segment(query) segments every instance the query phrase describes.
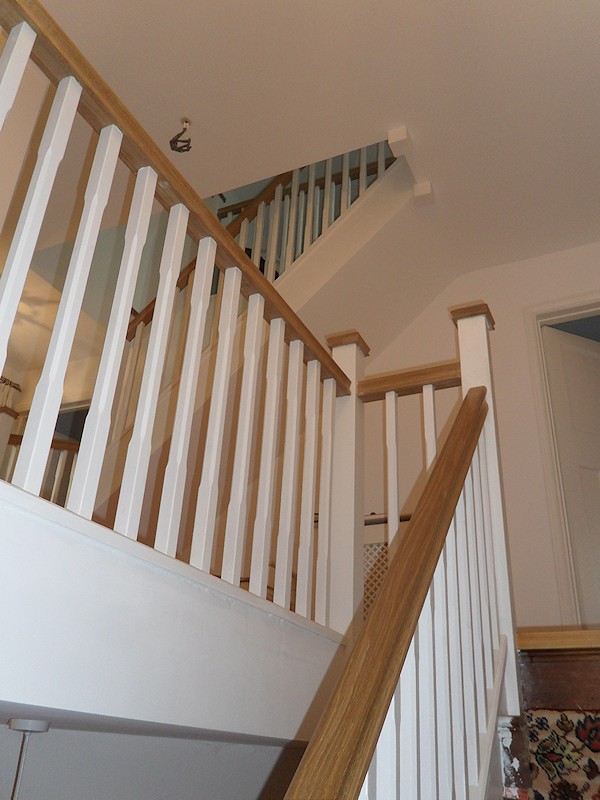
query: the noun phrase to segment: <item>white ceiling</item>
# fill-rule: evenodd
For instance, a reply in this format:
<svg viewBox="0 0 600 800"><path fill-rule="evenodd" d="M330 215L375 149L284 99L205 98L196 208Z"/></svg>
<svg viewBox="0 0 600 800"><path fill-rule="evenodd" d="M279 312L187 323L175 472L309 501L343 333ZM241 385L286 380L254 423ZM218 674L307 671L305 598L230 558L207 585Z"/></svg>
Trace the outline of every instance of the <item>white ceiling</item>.
<svg viewBox="0 0 600 800"><path fill-rule="evenodd" d="M553 251L600 239L600 4L595 0L454 0L303 0L206 0L199 2L152 0L44 0L48 9L203 197L384 138L389 130L407 124L413 143L409 160L417 180L431 179L436 203L411 212L410 226L402 224L402 247L395 250L399 262L410 253L411 269L445 268L448 275ZM193 149L188 154L170 154L167 142L178 129L181 116L190 116Z"/></svg>

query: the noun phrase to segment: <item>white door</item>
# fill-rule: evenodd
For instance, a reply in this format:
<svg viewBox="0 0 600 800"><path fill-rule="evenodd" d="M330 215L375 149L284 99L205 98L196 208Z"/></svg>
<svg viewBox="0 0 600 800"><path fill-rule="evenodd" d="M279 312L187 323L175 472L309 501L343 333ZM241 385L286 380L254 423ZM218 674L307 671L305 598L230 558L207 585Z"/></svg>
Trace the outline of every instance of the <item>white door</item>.
<svg viewBox="0 0 600 800"><path fill-rule="evenodd" d="M576 583L582 624L600 624L600 343L549 327L543 326L542 336L553 418Z"/></svg>

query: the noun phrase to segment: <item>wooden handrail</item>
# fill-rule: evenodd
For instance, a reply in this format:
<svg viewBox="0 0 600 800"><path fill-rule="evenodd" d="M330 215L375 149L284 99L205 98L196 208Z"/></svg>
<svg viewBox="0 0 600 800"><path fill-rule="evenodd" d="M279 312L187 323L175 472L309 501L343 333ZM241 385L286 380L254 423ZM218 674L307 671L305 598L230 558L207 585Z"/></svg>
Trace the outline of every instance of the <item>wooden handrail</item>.
<svg viewBox="0 0 600 800"><path fill-rule="evenodd" d="M394 391L399 396L422 393L424 385L433 385L435 389L439 389L457 387L461 385L460 363L455 361L391 373L380 374L361 380L358 385L357 393L363 404L384 399L387 392Z"/></svg>
<svg viewBox="0 0 600 800"><path fill-rule="evenodd" d="M244 219L251 220L257 215L259 207L261 203L270 203L274 198L276 190L279 185L285 185L291 181L293 173L292 170L277 176L255 197L251 199L238 216L230 223L225 227L232 237L238 236Z"/></svg>
<svg viewBox="0 0 600 800"><path fill-rule="evenodd" d="M51 443L51 449L58 451L65 451L78 452L80 446L79 442L54 438ZM8 446L20 446L22 442L23 436L19 434L10 434L8 442Z"/></svg>
<svg viewBox="0 0 600 800"><path fill-rule="evenodd" d="M145 166L151 166L158 174L156 198L166 210L181 202L190 212L188 234L196 242L207 236L213 237L217 245L216 264L222 271L235 264L242 272L242 293L247 297L258 292L265 298L265 317L268 322L277 317L285 320L287 341L298 339L303 341L305 360L318 359L322 366L322 378L335 378L338 395L350 394L350 381L317 339L261 273L179 172L110 88L37 0L0 0L0 25L7 31L22 21L26 21L37 34L31 58L53 84L72 74L83 89L78 111L96 132L111 124L116 125L124 135L119 157L133 173Z"/></svg>
<svg viewBox="0 0 600 800"><path fill-rule="evenodd" d="M384 579L382 586L354 647L337 688L320 721L284 800L354 800L358 797L425 600L487 413L484 386L469 390L462 404L449 436L438 457L397 552Z"/></svg>

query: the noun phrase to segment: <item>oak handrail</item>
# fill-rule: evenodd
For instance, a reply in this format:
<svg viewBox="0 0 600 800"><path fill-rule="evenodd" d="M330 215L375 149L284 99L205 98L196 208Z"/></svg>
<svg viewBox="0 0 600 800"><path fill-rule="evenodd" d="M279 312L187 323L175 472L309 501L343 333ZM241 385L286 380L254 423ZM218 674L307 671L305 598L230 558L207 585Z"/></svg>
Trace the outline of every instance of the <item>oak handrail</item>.
<svg viewBox="0 0 600 800"><path fill-rule="evenodd" d="M487 413L486 387L474 387L467 393L447 440L435 462L425 488L356 643L337 688L320 721L284 800L354 800L358 797L424 603Z"/></svg>
<svg viewBox="0 0 600 800"><path fill-rule="evenodd" d="M459 387L461 382L460 362L452 361L433 365L390 373L379 374L361 380L358 385L357 394L363 403L367 403L384 399L387 392L394 391L399 396L422 393L424 385L432 385L436 389Z"/></svg>
<svg viewBox="0 0 600 800"><path fill-rule="evenodd" d="M293 171L288 171L277 176L255 197L251 199L238 216L225 227L233 238L239 234L243 221L247 219L249 221L257 215L259 207L261 203L270 203L274 198L276 190L279 185L285 185L292 180Z"/></svg>
<svg viewBox="0 0 600 800"><path fill-rule="evenodd" d="M78 452L80 447L79 441L65 440L53 438L50 446L51 450L62 451ZM20 446L22 442L23 436L19 434L10 434L8 442L8 446Z"/></svg>
<svg viewBox="0 0 600 800"><path fill-rule="evenodd" d="M97 133L108 125L115 124L123 134L120 158L133 173L146 166L152 167L158 175L156 198L166 210L181 202L190 211L188 234L196 243L208 235L217 243L216 264L222 271L235 264L242 272L242 293L247 297L258 292L265 298L265 320L281 318L285 321L287 341L298 339L303 341L305 360L319 359L322 367L322 378L335 378L338 395L350 394L350 381L326 350L233 239L198 195L91 65L37 0L0 0L0 25L7 31L22 21L26 21L37 34L32 53L32 60L54 84L71 74L83 88L78 111Z"/></svg>

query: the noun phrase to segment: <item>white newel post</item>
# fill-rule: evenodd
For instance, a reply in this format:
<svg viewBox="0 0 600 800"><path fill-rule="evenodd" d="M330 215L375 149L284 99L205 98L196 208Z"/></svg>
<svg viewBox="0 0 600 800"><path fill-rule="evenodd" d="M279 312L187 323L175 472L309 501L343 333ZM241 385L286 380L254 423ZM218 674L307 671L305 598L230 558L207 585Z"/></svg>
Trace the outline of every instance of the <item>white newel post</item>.
<svg viewBox="0 0 600 800"><path fill-rule="evenodd" d="M517 671L515 643L515 632L503 503L491 368L488 337L488 331L494 329L494 320L487 305L482 303L454 309L450 312L458 330L462 387L463 395L473 386L486 386L488 394L486 398L489 409L484 426L483 432L489 489L498 609L499 633L507 638L507 659L503 699L501 713L510 716L519 716L521 712L520 688Z"/></svg>
<svg viewBox="0 0 600 800"><path fill-rule="evenodd" d="M19 385L2 376L0 379L0 465L2 464L8 445L10 435L13 431L14 422L18 415L14 407L16 399L21 390Z"/></svg>
<svg viewBox="0 0 600 800"><path fill-rule="evenodd" d="M336 398L332 475L332 487L329 601L329 626L343 634L351 641L357 634L362 622L363 615L362 610L364 589L363 474L364 463L363 405L357 396L357 385L364 372L364 359L369 353L368 347L358 332L349 331L328 336L327 341L334 359L351 381L351 395Z"/></svg>

